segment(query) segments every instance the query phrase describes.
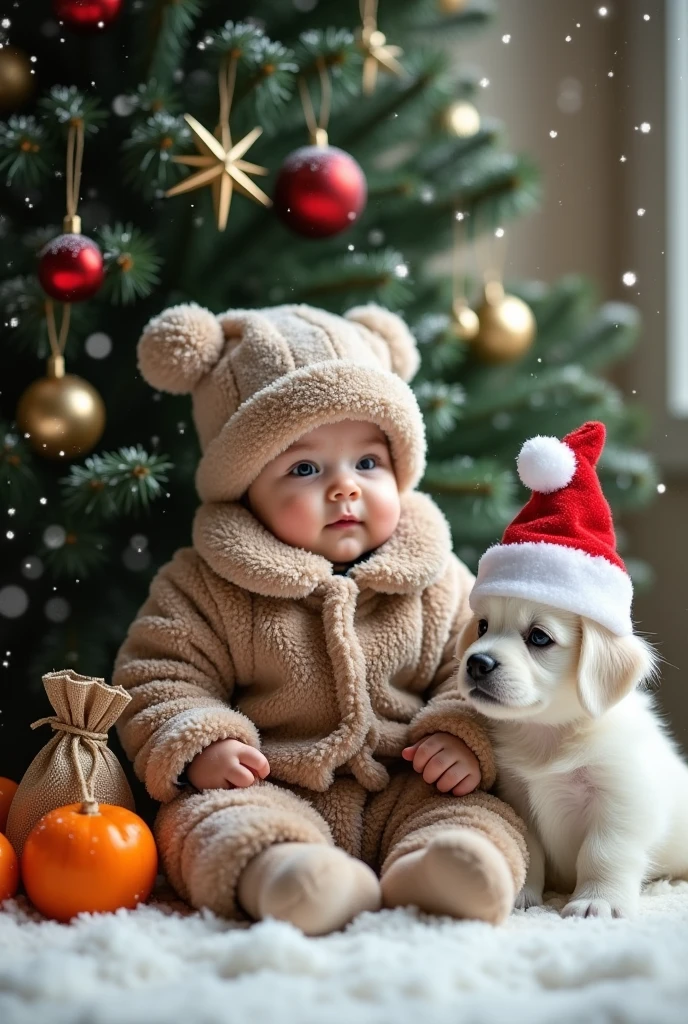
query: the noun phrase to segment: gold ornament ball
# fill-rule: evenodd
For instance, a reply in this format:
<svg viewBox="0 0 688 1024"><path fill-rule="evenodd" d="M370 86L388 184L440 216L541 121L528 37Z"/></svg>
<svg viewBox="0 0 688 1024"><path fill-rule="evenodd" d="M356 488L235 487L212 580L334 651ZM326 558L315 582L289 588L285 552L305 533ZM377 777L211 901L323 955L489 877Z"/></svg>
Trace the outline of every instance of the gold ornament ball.
<svg viewBox="0 0 688 1024"><path fill-rule="evenodd" d="M476 354L483 362L498 363L514 361L523 355L533 343L536 332L536 322L530 307L519 298L505 294L502 285L498 282L490 282L485 288L484 297L477 310L479 325L479 331L474 343Z"/></svg>
<svg viewBox="0 0 688 1024"><path fill-rule="evenodd" d="M453 304L451 325L454 336L458 339L465 342L469 342L474 340L478 334L480 325L478 316L474 310L469 307L465 301L457 300Z"/></svg>
<svg viewBox="0 0 688 1024"><path fill-rule="evenodd" d="M30 445L39 454L48 458L67 459L87 454L97 443L102 435L105 425L105 406L99 393L89 382L75 375L52 372L49 365L49 375L31 384L21 397L18 405L16 417L19 428L27 434Z"/></svg>
<svg viewBox="0 0 688 1024"><path fill-rule="evenodd" d="M444 128L447 132L461 138L467 138L476 134L480 128L480 116L478 111L472 103L462 100L454 101L444 112L443 117Z"/></svg>
<svg viewBox="0 0 688 1024"><path fill-rule="evenodd" d="M0 110L11 111L21 106L32 95L34 84L34 78L31 73L31 64L26 54L22 51L13 47L3 47L0 51Z"/></svg>
<svg viewBox="0 0 688 1024"><path fill-rule="evenodd" d="M441 12L445 14L459 14L467 5L469 0L439 0L439 7Z"/></svg>

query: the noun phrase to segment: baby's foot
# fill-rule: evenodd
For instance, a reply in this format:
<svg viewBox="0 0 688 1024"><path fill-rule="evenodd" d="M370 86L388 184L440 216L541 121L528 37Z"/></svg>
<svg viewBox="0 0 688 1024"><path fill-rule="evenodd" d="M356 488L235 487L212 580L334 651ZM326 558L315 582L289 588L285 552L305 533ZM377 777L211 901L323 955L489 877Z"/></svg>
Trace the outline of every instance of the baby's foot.
<svg viewBox="0 0 688 1024"><path fill-rule="evenodd" d="M514 905L515 887L507 861L493 843L479 832L467 829L452 829L440 834L423 849L401 856L382 877L381 884L384 907L412 905L427 913L446 915L461 919L477 919L495 924L500 923L508 916Z"/></svg>
<svg viewBox="0 0 688 1024"><path fill-rule="evenodd" d="M372 870L362 862L354 859L340 849L324 845L300 843L284 843L270 847L251 861L240 877L238 894L240 903L251 916L258 920L271 917L292 923L307 935L324 935L341 928L363 911L379 909L381 902L380 883Z"/></svg>

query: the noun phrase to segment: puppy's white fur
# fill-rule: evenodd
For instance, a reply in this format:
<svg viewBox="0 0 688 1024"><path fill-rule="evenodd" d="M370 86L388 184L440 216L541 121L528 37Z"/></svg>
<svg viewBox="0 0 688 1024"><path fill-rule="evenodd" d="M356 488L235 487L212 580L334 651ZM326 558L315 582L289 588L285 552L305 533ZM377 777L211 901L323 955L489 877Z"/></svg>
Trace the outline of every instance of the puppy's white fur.
<svg viewBox="0 0 688 1024"><path fill-rule="evenodd" d="M483 598L459 639L457 653L460 663L456 681L469 702L489 720L498 768L498 792L527 821L530 868L517 905L526 907L542 903L544 885L573 894L563 913L568 916L628 916L635 911L643 881L662 876L688 878L688 770L654 709L651 695L640 688L655 672L656 658L650 646L637 635L618 637L593 621L520 598ZM476 682L467 671L470 656L488 654L498 665ZM541 649L528 640L536 627L555 642Z"/></svg>

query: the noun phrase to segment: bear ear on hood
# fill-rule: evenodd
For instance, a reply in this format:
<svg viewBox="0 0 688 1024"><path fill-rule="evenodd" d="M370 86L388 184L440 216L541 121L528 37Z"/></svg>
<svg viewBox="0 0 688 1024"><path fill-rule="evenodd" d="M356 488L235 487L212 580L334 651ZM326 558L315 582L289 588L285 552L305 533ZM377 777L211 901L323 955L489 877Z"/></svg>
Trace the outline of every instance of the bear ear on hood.
<svg viewBox="0 0 688 1024"><path fill-rule="evenodd" d="M345 319L361 325L382 338L388 347L393 371L407 383L411 380L419 368L420 359L415 340L405 322L396 314L374 304L351 308L345 315Z"/></svg>
<svg viewBox="0 0 688 1024"><path fill-rule="evenodd" d="M216 364L224 347L225 339L221 326L216 316L208 310L195 303L172 306L151 320L145 328L137 346L138 366L143 378L154 388L174 394L183 394L191 392L199 382Z"/></svg>

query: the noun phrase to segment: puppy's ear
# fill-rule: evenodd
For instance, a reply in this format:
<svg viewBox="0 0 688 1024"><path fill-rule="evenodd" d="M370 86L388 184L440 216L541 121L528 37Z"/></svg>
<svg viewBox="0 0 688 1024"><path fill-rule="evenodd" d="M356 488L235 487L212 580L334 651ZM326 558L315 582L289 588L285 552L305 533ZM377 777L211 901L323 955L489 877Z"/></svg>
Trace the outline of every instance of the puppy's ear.
<svg viewBox="0 0 688 1024"><path fill-rule="evenodd" d="M577 678L578 698L585 711L593 717L599 717L617 703L642 681L655 672L656 656L648 643L636 635L618 637L602 626L584 617L581 621L582 636Z"/></svg>
<svg viewBox="0 0 688 1024"><path fill-rule="evenodd" d="M459 634L456 645L455 652L455 658L458 663L467 650L478 638L478 618L474 614L467 622Z"/></svg>

